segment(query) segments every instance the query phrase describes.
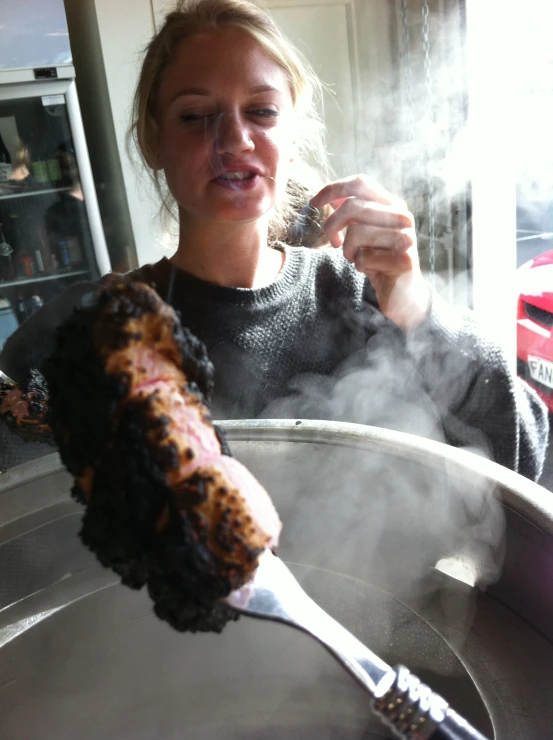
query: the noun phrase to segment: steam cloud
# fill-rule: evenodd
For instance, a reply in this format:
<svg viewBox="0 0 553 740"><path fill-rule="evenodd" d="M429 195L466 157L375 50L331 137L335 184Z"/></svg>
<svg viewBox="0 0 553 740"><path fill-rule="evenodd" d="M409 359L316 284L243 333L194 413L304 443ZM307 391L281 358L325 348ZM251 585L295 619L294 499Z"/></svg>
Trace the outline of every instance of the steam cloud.
<svg viewBox="0 0 553 740"><path fill-rule="evenodd" d="M478 586L485 587L498 578L502 561L503 512L490 487L477 480L452 474L445 462L440 470L412 462L398 454L385 455L334 446L317 452L306 451L300 465L289 465L279 456L278 470L262 472L262 478L276 494L276 503L285 522L282 544L285 553L290 546L302 563L302 551L319 567L354 576L366 582L381 584L397 595L416 599L428 597L435 587L428 579L429 570L444 558L454 558L468 566ZM360 355L347 361L334 378L309 375L292 380L290 395L273 403L261 414L262 418L310 418L360 423L405 432L441 442L446 442L439 410L413 372L410 363L399 364L379 338L374 338ZM457 377L451 369L441 380L449 389L452 403L465 392L466 379L459 368ZM475 435L472 451L485 457L486 443ZM470 602L456 603L457 616L470 613ZM280 496L292 502L293 511L281 510Z"/></svg>

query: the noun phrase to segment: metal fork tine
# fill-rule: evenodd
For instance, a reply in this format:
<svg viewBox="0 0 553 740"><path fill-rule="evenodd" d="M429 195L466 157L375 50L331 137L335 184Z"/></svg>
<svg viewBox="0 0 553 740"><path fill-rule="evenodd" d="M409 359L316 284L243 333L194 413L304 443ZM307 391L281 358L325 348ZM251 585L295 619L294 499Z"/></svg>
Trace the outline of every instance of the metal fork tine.
<svg viewBox="0 0 553 740"><path fill-rule="evenodd" d="M283 622L306 632L318 640L353 673L367 690L374 694L377 684L387 675L394 672L392 668L381 660L347 630L330 616L306 594L283 561L267 550L259 559L259 566L252 580L240 589L231 593L226 599L227 603L241 613L256 617Z"/></svg>
<svg viewBox="0 0 553 740"><path fill-rule="evenodd" d="M251 581L225 598L227 604L242 614L287 624L305 632L319 641L360 683L374 697L373 708L399 738L423 740L486 740L483 736L449 708L447 702L424 685L403 666L392 668L373 653L351 633L329 615L306 594L282 560L268 550L260 556L258 567Z"/></svg>

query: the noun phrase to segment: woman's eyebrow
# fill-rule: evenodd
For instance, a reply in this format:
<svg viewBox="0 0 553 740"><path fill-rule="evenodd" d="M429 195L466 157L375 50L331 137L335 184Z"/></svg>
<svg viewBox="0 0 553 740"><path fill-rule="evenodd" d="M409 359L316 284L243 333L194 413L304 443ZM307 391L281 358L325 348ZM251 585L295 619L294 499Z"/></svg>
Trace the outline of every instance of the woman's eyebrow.
<svg viewBox="0 0 553 740"><path fill-rule="evenodd" d="M271 92L282 93L282 91L270 85L261 85L250 88L249 93L254 94L265 92Z"/></svg>
<svg viewBox="0 0 553 740"><path fill-rule="evenodd" d="M195 87L188 87L177 92L172 98L170 102L172 103L179 98L187 96L210 96L211 92L207 88ZM273 92L281 95L283 91L270 85L264 84L262 85L255 86L249 89L249 94L257 94L267 92Z"/></svg>
<svg viewBox="0 0 553 740"><path fill-rule="evenodd" d="M175 101L179 97L191 95L204 96L209 96L210 92L205 88L194 87L190 87L179 91L171 99L171 103Z"/></svg>

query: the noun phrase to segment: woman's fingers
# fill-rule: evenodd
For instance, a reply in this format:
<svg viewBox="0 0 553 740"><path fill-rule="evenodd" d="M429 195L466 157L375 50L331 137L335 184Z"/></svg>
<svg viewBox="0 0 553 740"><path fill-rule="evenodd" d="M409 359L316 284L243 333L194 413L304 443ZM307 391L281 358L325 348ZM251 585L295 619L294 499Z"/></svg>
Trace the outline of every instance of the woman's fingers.
<svg viewBox="0 0 553 740"><path fill-rule="evenodd" d="M357 270L367 275L378 273L384 274L390 276L399 276L412 270L413 266L413 259L412 255L409 251L403 250L383 249L368 247L358 249L354 260L354 264Z"/></svg>
<svg viewBox="0 0 553 740"><path fill-rule="evenodd" d="M325 201L332 202L336 209L323 225L330 243L336 247L342 246L345 258L354 263L357 269L374 278L376 274L394 278L405 272L410 272L418 266L417 243L414 217L409 211L404 201L390 193L377 183L362 175L330 183L310 202L320 208Z"/></svg>
<svg viewBox="0 0 553 740"><path fill-rule="evenodd" d="M344 257L354 264L359 251L363 249L374 249L396 253L406 252L416 244L416 237L413 229L392 229L355 223L349 226L343 245Z"/></svg>
<svg viewBox="0 0 553 740"><path fill-rule="evenodd" d="M367 176L362 174L341 179L333 182L324 187L310 202L313 207L320 208L327 204L331 204L336 207L347 198L355 198L377 202L386 205L390 205L401 202L399 198L388 191L378 183Z"/></svg>
<svg viewBox="0 0 553 740"><path fill-rule="evenodd" d="M405 202L366 176L358 175L331 183L321 190L311 201L311 205L319 209L330 203L336 210L324 223L324 229L331 244L335 247L342 246L344 255L361 272L368 276L374 288L379 307L383 314L405 330L420 324L428 314L430 302L430 292L421 273L418 260L415 221Z"/></svg>
<svg viewBox="0 0 553 740"><path fill-rule="evenodd" d="M414 229L414 219L408 211L399 211L396 206L391 206L371 201L367 201L352 197L343 202L341 206L328 218L323 227L331 244L337 247L343 244L343 232L347 227L352 228L354 224L375 228L386 229L392 232ZM367 246L371 246L370 242Z"/></svg>

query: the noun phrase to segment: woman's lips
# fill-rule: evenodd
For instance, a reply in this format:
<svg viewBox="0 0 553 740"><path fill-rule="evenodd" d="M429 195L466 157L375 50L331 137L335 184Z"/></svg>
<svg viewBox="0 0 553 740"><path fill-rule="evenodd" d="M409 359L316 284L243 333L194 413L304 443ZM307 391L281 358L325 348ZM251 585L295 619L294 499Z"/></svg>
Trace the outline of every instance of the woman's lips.
<svg viewBox="0 0 553 740"><path fill-rule="evenodd" d="M259 182L263 179L263 176L257 173L252 173L252 175L243 179L230 179L224 175L220 175L211 181L215 184L225 189L235 191L242 192L254 189Z"/></svg>

